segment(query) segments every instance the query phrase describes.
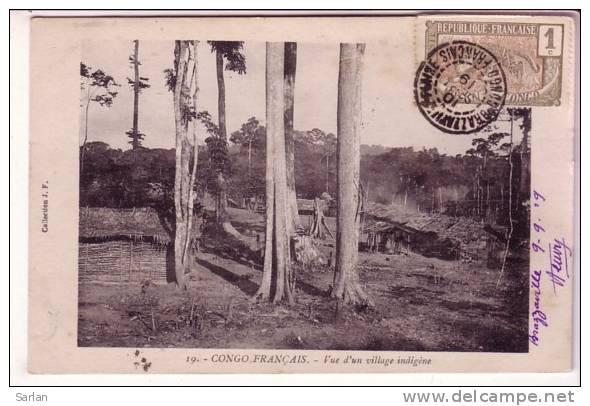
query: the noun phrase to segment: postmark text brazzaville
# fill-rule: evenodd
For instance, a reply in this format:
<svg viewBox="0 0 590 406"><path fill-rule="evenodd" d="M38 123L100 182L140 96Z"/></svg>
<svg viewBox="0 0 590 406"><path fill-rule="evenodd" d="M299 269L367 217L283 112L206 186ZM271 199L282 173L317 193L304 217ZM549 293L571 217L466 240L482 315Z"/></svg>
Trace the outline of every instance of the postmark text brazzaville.
<svg viewBox="0 0 590 406"><path fill-rule="evenodd" d="M432 50L425 61L421 64L417 72L414 85L416 102L421 112L428 121L442 131L455 134L468 134L478 131L496 119L504 103L506 95L506 82L504 73L497 60L489 51L478 45L464 41L455 41L438 46Z"/></svg>

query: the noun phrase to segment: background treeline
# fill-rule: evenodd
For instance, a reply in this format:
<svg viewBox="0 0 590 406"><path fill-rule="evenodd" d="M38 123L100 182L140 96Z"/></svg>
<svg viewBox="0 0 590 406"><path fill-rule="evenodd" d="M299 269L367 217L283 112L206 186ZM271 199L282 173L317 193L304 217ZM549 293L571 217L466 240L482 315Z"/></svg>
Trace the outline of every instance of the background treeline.
<svg viewBox="0 0 590 406"><path fill-rule="evenodd" d="M361 145L361 180L368 200L383 204L397 204L409 210L424 212L436 212L480 218L490 223L503 224L508 218L508 207L511 200L514 216L525 203L529 188L528 165L521 165L528 160L528 144L510 146L507 142L507 134L490 133L487 137L474 139L472 148L465 153L452 156L439 153L437 149L389 148L381 146ZM151 149L142 147L128 150L114 149L102 142L90 142L85 145L84 171L81 176L80 205L95 207L137 207L171 203L173 198L175 149ZM265 129L253 116L230 136L226 171L228 175L227 189L229 197L236 202L241 202L243 198L255 197L263 201L265 186ZM313 131L295 131L295 178L298 197L307 199L336 194L336 136L314 128ZM197 195L202 197L205 192L216 194L215 168L206 145L199 148L197 175ZM509 187L510 173L512 171L512 188ZM512 155L512 170L509 162Z"/></svg>

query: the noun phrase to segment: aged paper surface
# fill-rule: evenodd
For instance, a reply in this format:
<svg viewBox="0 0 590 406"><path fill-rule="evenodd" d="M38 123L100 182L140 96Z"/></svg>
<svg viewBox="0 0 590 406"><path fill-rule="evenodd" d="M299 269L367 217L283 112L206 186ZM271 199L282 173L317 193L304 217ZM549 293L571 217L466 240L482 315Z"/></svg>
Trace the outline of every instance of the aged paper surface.
<svg viewBox="0 0 590 406"><path fill-rule="evenodd" d="M548 372L572 369L573 221L574 25L569 17L431 15L412 17L232 18L39 18L32 21L31 44L29 371L36 373L478 372Z"/></svg>

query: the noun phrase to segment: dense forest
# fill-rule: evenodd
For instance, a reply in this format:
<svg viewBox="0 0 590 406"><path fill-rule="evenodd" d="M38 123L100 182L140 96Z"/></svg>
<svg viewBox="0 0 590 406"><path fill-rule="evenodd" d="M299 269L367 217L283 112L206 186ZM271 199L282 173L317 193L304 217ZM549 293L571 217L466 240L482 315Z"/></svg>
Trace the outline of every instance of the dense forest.
<svg viewBox="0 0 590 406"><path fill-rule="evenodd" d="M508 134L491 133L485 138L474 138L472 149L455 156L442 155L436 148L416 150L412 147L396 148L361 145L361 178L368 201L384 204L396 204L413 211L436 212L480 218L487 222L500 224L508 219L510 165L509 158ZM102 142L90 142L85 145L84 171L81 176L80 205L94 207L136 207L162 204L173 199L175 149L151 149L142 147L128 150L114 149ZM227 174L227 188L229 197L239 204L244 198L255 197L263 201L265 186L265 127L253 116L230 136L224 170ZM295 179L298 198L312 199L316 197L334 196L336 192L336 138L333 134L314 129L309 131L295 131ZM207 144L199 147L196 183L196 195L202 197L205 192L216 194L216 168L212 161ZM513 209L515 214L523 204L520 197L521 188L527 197L527 171L521 164L522 152L529 153L525 141L512 149Z"/></svg>

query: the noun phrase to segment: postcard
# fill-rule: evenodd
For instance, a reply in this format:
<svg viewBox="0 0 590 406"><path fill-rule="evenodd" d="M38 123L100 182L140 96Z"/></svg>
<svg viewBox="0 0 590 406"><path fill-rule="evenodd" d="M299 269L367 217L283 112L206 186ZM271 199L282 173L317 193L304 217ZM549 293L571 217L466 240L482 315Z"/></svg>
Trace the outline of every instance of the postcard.
<svg viewBox="0 0 590 406"><path fill-rule="evenodd" d="M557 15L502 15L422 14L414 16L324 17L256 17L34 18L31 23L30 88L29 372L36 373L111 373L558 372L572 369L572 299L577 277L574 265L574 147L576 40L574 19Z"/></svg>

